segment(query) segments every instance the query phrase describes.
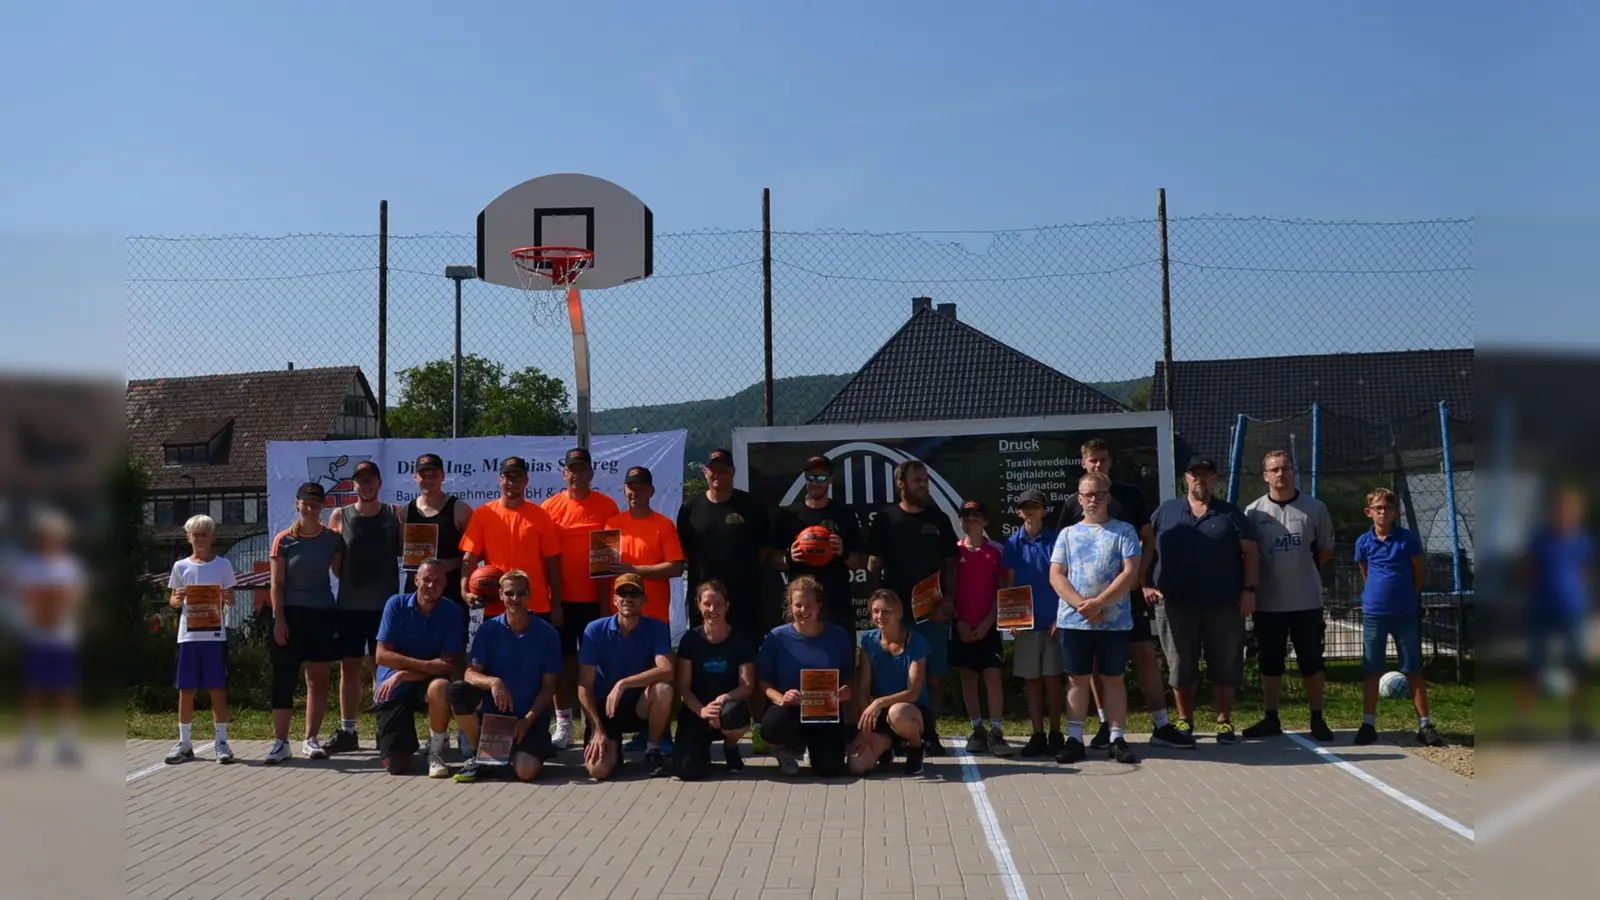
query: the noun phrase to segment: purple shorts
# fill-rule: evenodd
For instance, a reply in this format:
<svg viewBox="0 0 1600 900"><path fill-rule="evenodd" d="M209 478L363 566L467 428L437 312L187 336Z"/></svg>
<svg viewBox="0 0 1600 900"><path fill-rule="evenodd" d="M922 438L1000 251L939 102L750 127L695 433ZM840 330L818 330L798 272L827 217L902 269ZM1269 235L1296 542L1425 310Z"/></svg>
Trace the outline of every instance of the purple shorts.
<svg viewBox="0 0 1600 900"><path fill-rule="evenodd" d="M178 658L176 684L177 690L213 690L226 688L226 643L221 641L190 641L178 644Z"/></svg>
<svg viewBox="0 0 1600 900"><path fill-rule="evenodd" d="M27 647L25 655L25 689L36 691L74 691L78 685L78 667L75 647L68 645L41 643L32 643Z"/></svg>

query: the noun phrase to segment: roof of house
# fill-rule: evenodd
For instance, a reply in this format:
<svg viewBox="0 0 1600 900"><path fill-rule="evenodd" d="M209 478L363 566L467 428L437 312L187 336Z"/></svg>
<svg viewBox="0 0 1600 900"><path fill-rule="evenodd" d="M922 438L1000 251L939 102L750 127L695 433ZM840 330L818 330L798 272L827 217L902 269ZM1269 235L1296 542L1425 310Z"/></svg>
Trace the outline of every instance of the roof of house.
<svg viewBox="0 0 1600 900"><path fill-rule="evenodd" d="M953 308L947 304L944 311L920 307L812 419L810 424L989 418L1024 416L1125 412L1128 407L955 318Z"/></svg>
<svg viewBox="0 0 1600 900"><path fill-rule="evenodd" d="M0 381L0 471L7 473L6 494L14 498L25 495L55 496L58 503L65 504L69 494L87 502L120 451L121 379L2 373ZM0 508L0 520L6 513Z"/></svg>
<svg viewBox="0 0 1600 900"><path fill-rule="evenodd" d="M347 394L356 388L371 398L371 388L358 366L307 368L130 381L126 393L126 425L129 450L150 472L152 490L177 490L191 487L184 475L194 476L193 487L205 489L261 487L266 481L266 443L270 440L327 440ZM164 446L207 442L231 426L224 458L210 465L164 466Z"/></svg>
<svg viewBox="0 0 1600 900"><path fill-rule="evenodd" d="M1222 462L1229 452L1233 425L1241 413L1253 419L1277 419L1305 414L1317 402L1322 418L1318 434L1324 459L1371 455L1373 448L1390 444L1390 424L1396 425L1395 438L1407 449L1439 447L1438 403L1447 401L1452 421L1470 423L1473 418L1474 349L1453 349L1184 361L1173 362L1174 426L1187 452L1208 454ZM1163 363L1156 363L1150 408L1167 409Z"/></svg>

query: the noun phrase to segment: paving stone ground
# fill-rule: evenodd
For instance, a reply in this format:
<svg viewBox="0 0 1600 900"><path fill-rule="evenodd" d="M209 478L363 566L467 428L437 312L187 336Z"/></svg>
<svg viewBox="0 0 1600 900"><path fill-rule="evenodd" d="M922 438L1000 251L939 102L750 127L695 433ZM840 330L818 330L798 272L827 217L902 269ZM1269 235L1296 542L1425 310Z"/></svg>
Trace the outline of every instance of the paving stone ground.
<svg viewBox="0 0 1600 900"><path fill-rule="evenodd" d="M899 898L1308 898L1390 897L1399 900L1467 896L1473 871L1473 844L1286 739L1185 752L1149 747L1134 737L1143 764L1125 768L1100 757L1071 768L1035 760L931 759L921 779L882 774L863 779L781 780L771 757L753 757L745 775L690 784L629 773L613 783L591 784L572 750L531 785L494 781L466 786L416 775L388 777L371 750L317 762L297 759L273 769L259 765L266 742L235 742L241 764L220 767L208 758L151 772L125 784L125 896L152 900L396 898L402 900L675 899L688 900ZM1394 748L1352 748L1346 739L1335 752L1394 788L1471 828L1472 783ZM123 762L131 775L160 762L166 742L129 741Z"/></svg>

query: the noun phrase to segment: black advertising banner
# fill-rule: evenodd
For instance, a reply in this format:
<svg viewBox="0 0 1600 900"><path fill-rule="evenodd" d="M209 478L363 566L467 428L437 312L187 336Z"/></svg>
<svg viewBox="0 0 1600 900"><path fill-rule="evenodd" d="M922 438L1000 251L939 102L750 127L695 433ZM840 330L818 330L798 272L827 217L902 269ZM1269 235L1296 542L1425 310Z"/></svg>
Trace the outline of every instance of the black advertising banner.
<svg viewBox="0 0 1600 900"><path fill-rule="evenodd" d="M959 508L965 500L980 500L989 512L988 537L1001 542L1022 525L1014 507L1022 491L1037 488L1048 497L1052 513L1075 490L1081 473L1080 446L1091 438L1101 438L1113 448L1112 480L1137 485L1152 504L1172 496L1176 473L1172 452L1170 417L1164 412L933 422L901 422L735 429L733 448L738 466L736 482L770 509L803 502L805 484L802 468L809 457L823 454L834 461L833 495L856 513L865 534L878 511L898 500L892 475L897 464L908 459L922 460L929 469L933 504L948 515L959 535ZM866 572L854 571L858 628L871 628L866 612Z"/></svg>

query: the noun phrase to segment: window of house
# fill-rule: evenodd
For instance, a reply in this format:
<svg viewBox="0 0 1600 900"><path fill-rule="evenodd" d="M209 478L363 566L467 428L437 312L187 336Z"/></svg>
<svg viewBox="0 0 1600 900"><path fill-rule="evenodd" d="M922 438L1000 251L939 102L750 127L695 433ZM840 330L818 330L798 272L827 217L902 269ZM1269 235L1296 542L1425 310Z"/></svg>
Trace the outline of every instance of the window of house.
<svg viewBox="0 0 1600 900"><path fill-rule="evenodd" d="M195 465L206 464L210 462L207 444L203 443L168 445L164 448L164 461L167 466Z"/></svg>

